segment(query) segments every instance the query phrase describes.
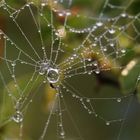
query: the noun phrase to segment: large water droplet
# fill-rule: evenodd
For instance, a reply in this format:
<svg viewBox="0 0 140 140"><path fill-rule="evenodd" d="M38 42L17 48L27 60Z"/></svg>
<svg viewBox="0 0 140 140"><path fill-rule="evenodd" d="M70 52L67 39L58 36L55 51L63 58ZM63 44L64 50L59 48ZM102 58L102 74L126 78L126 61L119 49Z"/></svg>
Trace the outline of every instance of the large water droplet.
<svg viewBox="0 0 140 140"><path fill-rule="evenodd" d="M13 117L13 119L12 117L13 121L16 121L14 122L19 123L23 121L23 114L19 111L17 111Z"/></svg>
<svg viewBox="0 0 140 140"><path fill-rule="evenodd" d="M47 79L49 82L50 83L57 83L59 79L59 70L54 68L49 68L47 71Z"/></svg>

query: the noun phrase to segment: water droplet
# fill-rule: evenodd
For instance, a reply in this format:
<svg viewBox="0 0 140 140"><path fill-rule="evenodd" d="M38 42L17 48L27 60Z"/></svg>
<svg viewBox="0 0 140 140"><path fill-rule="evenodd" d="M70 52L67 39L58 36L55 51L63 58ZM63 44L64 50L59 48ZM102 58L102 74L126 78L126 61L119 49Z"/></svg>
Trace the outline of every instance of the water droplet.
<svg viewBox="0 0 140 140"><path fill-rule="evenodd" d="M96 41L99 39L96 37L93 39Z"/></svg>
<svg viewBox="0 0 140 140"><path fill-rule="evenodd" d="M64 136L65 134L65 132L63 131L59 133L61 134L59 135Z"/></svg>
<svg viewBox="0 0 140 140"><path fill-rule="evenodd" d="M11 65L14 67L16 64L14 61Z"/></svg>
<svg viewBox="0 0 140 140"><path fill-rule="evenodd" d="M90 71L89 70L88 75L91 75L92 73L92 71Z"/></svg>
<svg viewBox="0 0 140 140"><path fill-rule="evenodd" d="M104 46L103 51L106 52L107 50L106 46L105 48Z"/></svg>
<svg viewBox="0 0 140 140"><path fill-rule="evenodd" d="M128 15L126 13L122 13L121 16L122 17L124 18Z"/></svg>
<svg viewBox="0 0 140 140"><path fill-rule="evenodd" d="M16 84L13 85L16 87L18 87L18 85Z"/></svg>
<svg viewBox="0 0 140 140"><path fill-rule="evenodd" d="M66 92L69 92L69 89L66 89Z"/></svg>
<svg viewBox="0 0 140 140"><path fill-rule="evenodd" d="M13 78L15 78L15 75L13 74L10 76Z"/></svg>
<svg viewBox="0 0 140 140"><path fill-rule="evenodd" d="M77 57L77 54L73 54L73 57Z"/></svg>
<svg viewBox="0 0 140 140"><path fill-rule="evenodd" d="M106 124L107 125L109 126L110 124L111 123L107 121Z"/></svg>
<svg viewBox="0 0 140 140"><path fill-rule="evenodd" d="M110 46L113 47L116 45L114 43L110 43Z"/></svg>
<svg viewBox="0 0 140 140"><path fill-rule="evenodd" d="M101 73L100 72L100 69L96 69L95 72L97 74Z"/></svg>
<svg viewBox="0 0 140 140"><path fill-rule="evenodd" d="M40 64L40 68L39 73L40 75L44 75L47 70L48 69L50 64L48 63L50 62L44 62Z"/></svg>
<svg viewBox="0 0 140 140"><path fill-rule="evenodd" d="M31 103L34 101L31 99L30 102Z"/></svg>
<svg viewBox="0 0 140 140"><path fill-rule="evenodd" d="M70 11L66 11L66 15L69 16L71 15L71 12Z"/></svg>
<svg viewBox="0 0 140 140"><path fill-rule="evenodd" d="M25 5L28 7L31 5L27 4Z"/></svg>
<svg viewBox="0 0 140 140"><path fill-rule="evenodd" d="M93 59L89 58L88 57L88 61L91 61Z"/></svg>
<svg viewBox="0 0 140 140"><path fill-rule="evenodd" d="M39 73L40 75L44 75L46 73L44 71L40 71Z"/></svg>
<svg viewBox="0 0 140 140"><path fill-rule="evenodd" d="M95 114L95 117L98 117L98 114Z"/></svg>
<svg viewBox="0 0 140 140"><path fill-rule="evenodd" d="M70 60L73 60L74 58L75 57L70 57Z"/></svg>
<svg viewBox="0 0 140 140"><path fill-rule="evenodd" d="M10 15L10 18L13 18L13 15Z"/></svg>
<svg viewBox="0 0 140 140"><path fill-rule="evenodd" d="M90 111L87 112L90 114L92 114L92 112Z"/></svg>
<svg viewBox="0 0 140 140"><path fill-rule="evenodd" d="M98 28L97 27L97 26L93 26L93 30Z"/></svg>
<svg viewBox="0 0 140 140"><path fill-rule="evenodd" d="M121 102L121 98L119 98L118 97L117 102Z"/></svg>
<svg viewBox="0 0 140 140"><path fill-rule="evenodd" d="M13 41L12 43L11 41L11 45L14 45Z"/></svg>
<svg viewBox="0 0 140 140"><path fill-rule="evenodd" d="M48 81L44 80L43 79L43 83L46 83Z"/></svg>
<svg viewBox="0 0 140 140"><path fill-rule="evenodd" d="M88 102L90 102L90 99L85 100Z"/></svg>
<svg viewBox="0 0 140 140"><path fill-rule="evenodd" d="M62 112L61 112L57 115L62 116Z"/></svg>
<svg viewBox="0 0 140 140"><path fill-rule="evenodd" d="M109 29L109 33L112 34L113 34L117 31L113 29Z"/></svg>
<svg viewBox="0 0 140 140"><path fill-rule="evenodd" d="M64 27L60 27L55 34L59 37L64 38L66 35L66 31Z"/></svg>
<svg viewBox="0 0 140 140"><path fill-rule="evenodd" d="M100 27L104 24L101 22L97 22L96 25Z"/></svg>
<svg viewBox="0 0 140 140"><path fill-rule="evenodd" d="M47 5L47 3L41 3L42 8L43 7Z"/></svg>
<svg viewBox="0 0 140 140"><path fill-rule="evenodd" d="M57 83L59 79L59 70L54 68L49 68L47 71L47 79L49 82L50 83Z"/></svg>
<svg viewBox="0 0 140 140"><path fill-rule="evenodd" d="M64 15L64 13L63 12L59 12L58 15L59 17L63 17Z"/></svg>
<svg viewBox="0 0 140 140"><path fill-rule="evenodd" d="M77 95L73 94L72 97L75 97Z"/></svg>
<svg viewBox="0 0 140 140"><path fill-rule="evenodd" d="M124 49L121 50L122 53L126 53L126 50Z"/></svg>
<svg viewBox="0 0 140 140"><path fill-rule="evenodd" d="M43 16L43 13L40 13L40 16Z"/></svg>
<svg viewBox="0 0 140 140"><path fill-rule="evenodd" d="M62 123L59 123L59 127L62 127Z"/></svg>
<svg viewBox="0 0 140 140"><path fill-rule="evenodd" d="M52 1L56 4L59 2L56 0Z"/></svg>
<svg viewBox="0 0 140 140"><path fill-rule="evenodd" d="M98 65L97 61L94 61L93 65L95 66L99 66Z"/></svg>
<svg viewBox="0 0 140 140"><path fill-rule="evenodd" d="M12 117L13 121L16 121L14 122L19 123L23 121L23 114L19 111L17 111L13 117L13 119Z"/></svg>
<svg viewBox="0 0 140 140"><path fill-rule="evenodd" d="M93 45L94 47L98 45L96 44L95 42Z"/></svg>
<svg viewBox="0 0 140 140"><path fill-rule="evenodd" d="M137 79L139 82L140 80L140 74Z"/></svg>

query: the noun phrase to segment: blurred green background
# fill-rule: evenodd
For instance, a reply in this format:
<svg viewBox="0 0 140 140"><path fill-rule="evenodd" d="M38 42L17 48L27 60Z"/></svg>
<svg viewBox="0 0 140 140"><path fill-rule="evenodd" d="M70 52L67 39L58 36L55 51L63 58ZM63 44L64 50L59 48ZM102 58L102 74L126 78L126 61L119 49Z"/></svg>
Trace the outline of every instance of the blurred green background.
<svg viewBox="0 0 140 140"><path fill-rule="evenodd" d="M57 140L61 139L70 140L140 140L140 131L140 106L139 102L140 94L140 86L139 82L140 78L140 45L139 36L134 40L135 32L140 33L140 19L135 22L135 30L131 26L123 32L126 32L134 39L130 39L128 36L122 35L117 38L121 44L117 47L126 50L125 54L118 57L115 56L116 49L107 51L104 56L100 48L93 48L93 51L98 51L100 56L84 54L87 58L91 58L99 62L100 74L93 73L90 75L86 74L74 76L65 81L71 84L73 88L62 82L66 87L66 89L60 88L63 96L60 100L61 106L61 110L59 110L58 103L60 101L56 101L55 108L53 111L44 140ZM38 74L36 73L33 81L25 91L24 90L28 82L31 78L36 68L17 61L14 71L17 81L17 83L23 93L23 99L27 97L27 99L24 103L20 99L21 95L18 94L18 88L15 87L15 83L11 77L11 73L12 69L11 62L0 59L0 104L0 140L16 140L20 139L27 140L38 140L42 133L49 115L56 93L56 91L47 83L43 83L43 80L41 76L36 80ZM70 56L75 53L74 48L77 48L85 39L89 32L81 33L70 32L69 28L77 29L78 31L96 25L97 22L101 21L107 25L105 26L111 28L114 21L108 21L108 19L119 16L123 11L123 7L126 8L125 12L133 16L140 14L140 0L135 0L129 5L130 0L123 1L121 0L111 0L107 2L107 0L73 0L71 6L69 0L60 1L54 5L55 1L50 0L42 11L41 10L41 3L46 3L45 0L40 1L34 0L34 4L31 7L35 19L41 28L41 34L48 56L50 55L50 51L52 40L52 33L52 27L48 26L51 21L52 12L53 14L53 25L55 29L65 28L66 35L62 38L62 42L66 45L60 47L65 51L59 57L57 62L58 64L62 62ZM36 26L28 6L23 9L20 8L32 1L5 0L6 4L11 6L10 12L18 11L14 9L21 9L21 11L16 19L22 30L33 46L38 53L41 59L43 59L43 53L41 47L41 42L37 27ZM22 50L30 56L37 62L41 61L37 57L29 44L16 25L10 17L9 13L2 6L0 9L0 29ZM6 51L7 58L13 62L18 56L20 51L8 41L5 42L3 36L0 41L0 55L2 59ZM69 94L67 90L71 90L76 96L79 92L84 97L96 98L90 102L93 108L99 116L98 117L94 114L89 114L80 101ZM7 122L15 113L18 105L22 105L20 110L23 114L23 122L19 123L12 121ZM132 21L127 17L123 20L119 20L119 23L115 23L117 27L123 27ZM62 111L62 120L65 133L65 137L60 136L61 131L59 127L60 120L59 111ZM68 10L71 14L66 21L66 27L64 26L65 16L59 16L59 13L62 13ZM34 63L28 57L21 53L20 59L21 59L28 63ZM7 87L12 95L16 97L16 101L13 102L6 87ZM105 61L105 56L107 56L108 62L107 68L102 66ZM101 36L102 28L95 33L95 37ZM111 122L109 126L106 121L115 120L119 120L120 119L125 119L125 121L117 121ZM49 22L40 17L40 13L44 15ZM58 46L60 41L55 41L54 46ZM104 7L106 1L108 5L105 9ZM119 6L117 7L112 7L108 4ZM85 46L87 49L89 44L88 43ZM2 78L4 78L5 83L3 83ZM120 31L115 34L119 35ZM1 0L1 5L4 3ZM17 12L13 15L16 16ZM91 42L94 43L95 39ZM124 73L128 70L127 74ZM116 99L110 99L114 97ZM7 67L7 62L9 67Z"/></svg>

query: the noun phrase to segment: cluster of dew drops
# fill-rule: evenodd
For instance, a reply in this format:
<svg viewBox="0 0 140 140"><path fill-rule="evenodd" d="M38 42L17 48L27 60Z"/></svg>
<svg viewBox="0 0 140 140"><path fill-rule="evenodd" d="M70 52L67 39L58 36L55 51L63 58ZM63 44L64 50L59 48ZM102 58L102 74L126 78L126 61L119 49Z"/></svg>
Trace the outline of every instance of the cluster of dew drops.
<svg viewBox="0 0 140 140"><path fill-rule="evenodd" d="M58 81L59 77L59 72L57 68L52 67L48 67L48 63L42 63L41 66L42 64L41 71L39 73L40 75L44 75L45 71L47 71L47 80L51 83L56 83ZM102 21L98 21L93 27L89 27L84 29L78 30L75 29L67 25L66 26L67 30L68 28L70 32L81 34L82 33L87 33L91 32L93 33L97 29L105 25L104 24ZM23 120L23 116L22 111L21 113L18 109L15 114L12 116L12 120L16 122L17 123L21 123ZM119 16L123 18L138 19L138 17L136 16L132 16L127 14L127 13L123 13ZM58 12L58 16L65 16L65 15L69 16L71 15L70 11L55 11ZM108 29L109 28L105 26L105 27L110 34L112 35L116 33L116 31L113 27ZM108 22L113 21L117 20L115 19L117 18L108 18ZM124 31L125 29L124 25L123 27L119 27L117 28L121 31ZM42 3L42 6L46 6L48 4L46 3ZM119 98L118 97L117 102L121 102L121 98ZM14 62L13 61L12 66L15 67L16 63ZM124 49L120 51L123 53L125 53L125 49ZM99 74L100 73L99 69L97 72L96 70L96 74ZM110 122L106 122L106 125L110 125ZM62 131L61 135L64 136L64 131ZM109 44L113 47L114 45L113 43ZM82 15L77 15L77 19L78 18ZM97 44L94 43L93 46L95 47ZM54 1L54 3L56 3L59 1ZM57 34L57 35L61 37L60 35L62 34ZM26 6L29 6L29 4L26 4ZM97 64L93 64L96 66L97 66ZM88 99L87 102L90 102ZM32 1L31 5L33 3ZM2 34L1 31L0 34ZM106 51L106 49L103 50ZM59 33L59 31L57 32ZM13 43L12 41L11 43Z"/></svg>

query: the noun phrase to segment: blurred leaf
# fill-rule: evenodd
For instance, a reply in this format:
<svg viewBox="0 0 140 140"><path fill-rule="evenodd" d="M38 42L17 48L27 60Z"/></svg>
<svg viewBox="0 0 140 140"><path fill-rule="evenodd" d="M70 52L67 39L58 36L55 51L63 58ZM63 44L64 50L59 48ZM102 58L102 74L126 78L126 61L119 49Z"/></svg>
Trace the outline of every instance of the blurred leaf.
<svg viewBox="0 0 140 140"><path fill-rule="evenodd" d="M124 94L128 94L133 93L136 88L139 74L140 74L140 69L139 67L140 63L139 59L133 59L135 60L131 60L123 70L122 70L120 78L120 82L122 90Z"/></svg>

